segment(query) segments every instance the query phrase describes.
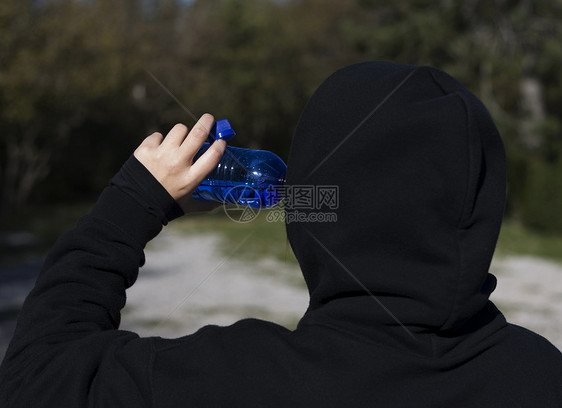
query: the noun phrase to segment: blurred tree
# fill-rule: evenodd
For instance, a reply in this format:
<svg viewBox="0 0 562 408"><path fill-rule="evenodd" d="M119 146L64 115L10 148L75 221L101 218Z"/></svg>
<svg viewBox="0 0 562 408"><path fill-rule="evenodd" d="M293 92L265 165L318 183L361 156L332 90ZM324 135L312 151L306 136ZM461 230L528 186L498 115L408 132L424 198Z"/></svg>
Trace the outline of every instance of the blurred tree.
<svg viewBox="0 0 562 408"><path fill-rule="evenodd" d="M171 63L165 63L169 58L161 54L149 64L151 71L182 101L198 115L208 110L218 117L228 117L239 135L231 142L247 147L273 149L286 159L294 126L306 101L321 79L338 67L339 56L336 26L341 10L346 9L345 3L333 1L280 2L260 0L207 0L193 2L187 11L184 22L179 29L181 38ZM170 115L178 118L178 109Z"/></svg>
<svg viewBox="0 0 562 408"><path fill-rule="evenodd" d="M541 161L536 158L526 161L525 186L524 193L526 197L532 197L532 199L522 200L520 210L521 216L527 226L540 230L550 232L558 232L562 231L562 212L560 211L562 202L562 165L562 161L554 162Z"/></svg>
<svg viewBox="0 0 562 408"><path fill-rule="evenodd" d="M205 111L230 119L238 134L232 143L246 147L272 149L286 159L295 124L308 98L321 81L335 69L358 61L378 59L432 65L450 72L483 100L502 132L508 153L509 189L509 214L539 228L545 228L546 222L536 222L536 215L561 206L560 195L551 194L543 208L537 197L538 180L556 180L562 155L562 73L562 1L536 0L406 0L394 3L381 0L191 0L125 0L117 3L109 0L4 0L0 5L0 171L3 218L30 200L65 200L97 193L144 135L155 130L166 132L176 121L191 125ZM39 183L50 172L47 182Z"/></svg>
<svg viewBox="0 0 562 408"><path fill-rule="evenodd" d="M94 118L103 114L99 107L124 91L130 81L135 59L129 55L133 45L131 33L136 28L131 22L134 1L120 2L118 7L114 2L103 0L93 2L59 1L42 2L7 0L0 5L1 48L0 63L0 101L1 135L0 141L2 192L0 206L4 217L23 205L37 184L46 177L59 152L71 137L82 137L75 131L88 122L100 120L110 127L120 118ZM100 160L99 152L82 152L82 159L90 154ZM81 177L90 177L82 168Z"/></svg>

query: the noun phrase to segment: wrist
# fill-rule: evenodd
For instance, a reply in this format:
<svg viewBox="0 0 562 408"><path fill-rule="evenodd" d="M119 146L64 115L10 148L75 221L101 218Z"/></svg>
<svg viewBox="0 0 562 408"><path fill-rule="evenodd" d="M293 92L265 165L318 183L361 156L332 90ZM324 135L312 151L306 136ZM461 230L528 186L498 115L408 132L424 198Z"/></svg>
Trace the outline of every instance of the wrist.
<svg viewBox="0 0 562 408"><path fill-rule="evenodd" d="M167 225L168 222L183 215L183 211L176 201L143 164L132 154L116 175L111 181L110 184L118 188L130 196L148 212L152 214L159 219L162 225Z"/></svg>

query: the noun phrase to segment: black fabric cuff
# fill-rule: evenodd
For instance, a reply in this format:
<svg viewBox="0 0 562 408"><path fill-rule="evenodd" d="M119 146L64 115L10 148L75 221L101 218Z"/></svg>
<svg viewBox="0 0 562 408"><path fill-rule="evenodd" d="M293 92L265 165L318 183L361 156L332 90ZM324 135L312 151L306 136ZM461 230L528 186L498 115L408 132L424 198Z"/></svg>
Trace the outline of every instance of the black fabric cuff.
<svg viewBox="0 0 562 408"><path fill-rule="evenodd" d="M161 220L162 225L167 225L168 222L183 215L183 211L171 195L167 191L146 168L143 164L138 161L132 154L122 167L120 171L114 176L110 183L123 191L134 199L150 213L157 217Z"/></svg>

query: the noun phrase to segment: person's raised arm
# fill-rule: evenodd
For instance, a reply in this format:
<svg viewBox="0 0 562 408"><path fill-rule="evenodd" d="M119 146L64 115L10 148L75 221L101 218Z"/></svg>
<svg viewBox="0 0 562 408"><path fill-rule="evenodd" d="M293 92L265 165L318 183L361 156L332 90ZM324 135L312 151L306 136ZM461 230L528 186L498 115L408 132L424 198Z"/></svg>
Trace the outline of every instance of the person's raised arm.
<svg viewBox="0 0 562 408"><path fill-rule="evenodd" d="M217 141L193 164L193 158L205 140L214 121L211 115L205 114L188 134L186 126L176 125L164 139L158 132L147 137L106 188L89 214L81 218L74 229L61 236L49 254L34 288L26 300L19 316L16 330L0 369L0 407L24 407L149 406L152 397L148 376L152 343L150 339L142 339L136 334L119 330L120 311L126 303L125 290L136 281L139 266L144 263L144 245L159 233L163 225L184 213L212 207L206 203L202 206L190 199L191 193L218 163L225 149L225 141Z"/></svg>

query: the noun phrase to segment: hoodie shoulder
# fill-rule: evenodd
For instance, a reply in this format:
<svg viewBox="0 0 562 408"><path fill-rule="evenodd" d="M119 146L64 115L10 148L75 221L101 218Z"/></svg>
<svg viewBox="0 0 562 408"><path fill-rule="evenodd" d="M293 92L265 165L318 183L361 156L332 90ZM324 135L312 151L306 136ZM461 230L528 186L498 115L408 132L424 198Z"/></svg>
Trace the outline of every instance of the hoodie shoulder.
<svg viewBox="0 0 562 408"><path fill-rule="evenodd" d="M562 353L544 337L519 325L509 324L505 327L506 335L496 350L497 359L496 364L500 365L499 369L507 374L513 386L535 391L542 390L544 398L560 403L562 399ZM557 406L545 404L536 406Z"/></svg>
<svg viewBox="0 0 562 408"><path fill-rule="evenodd" d="M555 347L548 339L524 327L509 323L508 322L506 330L508 331L507 342L514 350L512 351L518 351L533 358L539 358L551 361L558 369L560 375L562 376L562 352Z"/></svg>
<svg viewBox="0 0 562 408"><path fill-rule="evenodd" d="M291 382L293 377L284 360L296 357L292 354L288 338L291 331L279 325L255 319L246 319L225 327L210 325L204 327L194 334L176 339L154 338L154 353L150 370L154 397L154 406L266 406L268 396L278 393L278 382L267 378L285 379L283 386L293 390L299 385Z"/></svg>

